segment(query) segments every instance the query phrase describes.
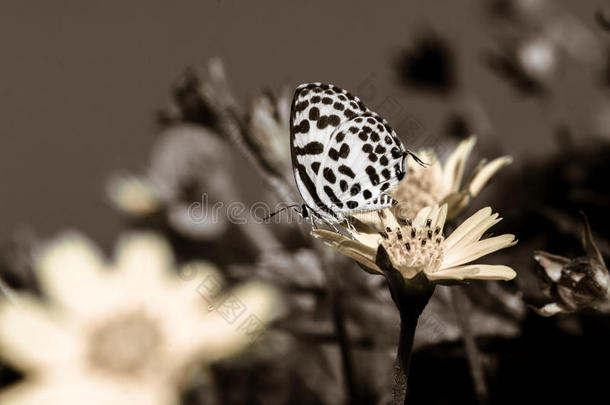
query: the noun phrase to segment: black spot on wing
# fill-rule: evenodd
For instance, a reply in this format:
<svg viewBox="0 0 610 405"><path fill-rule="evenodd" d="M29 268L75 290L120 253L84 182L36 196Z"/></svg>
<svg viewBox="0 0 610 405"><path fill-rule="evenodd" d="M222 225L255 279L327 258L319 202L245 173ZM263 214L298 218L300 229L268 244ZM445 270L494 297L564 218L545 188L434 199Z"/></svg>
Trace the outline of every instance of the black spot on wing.
<svg viewBox="0 0 610 405"><path fill-rule="evenodd" d="M371 184L376 185L380 184L380 178L376 171L374 167L370 165L366 167L365 171L369 177Z"/></svg>
<svg viewBox="0 0 610 405"><path fill-rule="evenodd" d="M304 147L294 147L293 150L296 156L297 155L314 155L321 154L323 151L324 147L322 143L314 141L307 143Z"/></svg>
<svg viewBox="0 0 610 405"><path fill-rule="evenodd" d="M319 109L316 107L312 107L309 111L309 120L315 121L319 119L320 115Z"/></svg>
<svg viewBox="0 0 610 405"><path fill-rule="evenodd" d="M319 196L315 185L307 173L305 168L302 164L297 164L297 169L298 175L305 187L307 191L316 204L317 208L327 213L336 219L336 216L334 212L322 202Z"/></svg>
<svg viewBox="0 0 610 405"><path fill-rule="evenodd" d="M349 119L353 118L356 114L355 112L350 109L347 109L344 111L344 115Z"/></svg>
<svg viewBox="0 0 610 405"><path fill-rule="evenodd" d="M303 119L298 125L294 126L294 133L306 133L309 131L310 127L309 122L307 119Z"/></svg>
<svg viewBox="0 0 610 405"><path fill-rule="evenodd" d="M340 157L341 158L344 159L348 157L350 150L349 146L346 142L341 145L339 152L334 148L331 147L329 150L328 155L332 160L338 161Z"/></svg>
<svg viewBox="0 0 610 405"><path fill-rule="evenodd" d="M326 185L323 189L326 194L333 203L334 204L339 208L343 208L343 204L339 198L335 195L331 187L330 187Z"/></svg>
<svg viewBox="0 0 610 405"><path fill-rule="evenodd" d="M323 175L324 177L329 183L334 184L336 181L336 177L332 169L327 167L323 169Z"/></svg>
<svg viewBox="0 0 610 405"><path fill-rule="evenodd" d="M355 173L353 172L351 168L345 165L341 165L340 167L339 165L338 171L342 174L351 178L355 178Z"/></svg>
<svg viewBox="0 0 610 405"><path fill-rule="evenodd" d="M300 112L306 109L309 104L309 101L305 100L296 104L295 109L296 112Z"/></svg>

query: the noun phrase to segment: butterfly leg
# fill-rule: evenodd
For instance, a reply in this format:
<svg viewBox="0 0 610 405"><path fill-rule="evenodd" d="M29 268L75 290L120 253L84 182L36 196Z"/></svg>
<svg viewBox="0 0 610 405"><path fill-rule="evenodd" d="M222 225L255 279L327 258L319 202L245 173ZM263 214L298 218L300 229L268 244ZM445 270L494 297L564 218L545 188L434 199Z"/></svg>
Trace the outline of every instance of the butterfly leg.
<svg viewBox="0 0 610 405"><path fill-rule="evenodd" d="M310 218L311 222L312 230L313 231L317 230L318 228L315 222L315 219L312 215Z"/></svg>
<svg viewBox="0 0 610 405"><path fill-rule="evenodd" d="M352 222L351 223L349 219L350 218L346 219L348 228L348 230L353 231L355 231L356 230Z"/></svg>

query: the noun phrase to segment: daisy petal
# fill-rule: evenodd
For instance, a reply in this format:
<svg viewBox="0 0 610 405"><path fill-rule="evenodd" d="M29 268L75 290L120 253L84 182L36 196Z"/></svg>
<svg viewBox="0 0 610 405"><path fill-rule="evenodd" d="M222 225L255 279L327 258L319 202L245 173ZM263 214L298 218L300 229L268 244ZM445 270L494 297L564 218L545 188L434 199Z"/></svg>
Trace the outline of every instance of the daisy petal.
<svg viewBox="0 0 610 405"><path fill-rule="evenodd" d="M78 233L67 233L54 240L36 254L34 259L38 274L38 278L43 292L57 304L70 311L86 314L89 309L88 303L93 302L92 295L99 291L105 276L104 264L102 255L88 239Z"/></svg>
<svg viewBox="0 0 610 405"><path fill-rule="evenodd" d="M443 260L442 268L453 267L468 263L481 257L501 249L515 245L517 242L512 234L505 234L479 241L469 246L466 246L459 250L448 252Z"/></svg>
<svg viewBox="0 0 610 405"><path fill-rule="evenodd" d="M497 158L486 164L476 171L469 183L467 187L469 191L472 196L476 196L492 177L502 168L512 163L513 161L512 157L505 156Z"/></svg>
<svg viewBox="0 0 610 405"><path fill-rule="evenodd" d="M347 256L370 269L374 270L376 272L383 273L375 263L375 256L365 255L361 251L343 247L333 247L346 256Z"/></svg>
<svg viewBox="0 0 610 405"><path fill-rule="evenodd" d="M339 249L348 249L359 252L363 255L367 257L371 257L374 259L376 255L377 249L377 245L375 248L368 246L364 245L357 241L350 240L346 240L338 244L337 247Z"/></svg>
<svg viewBox="0 0 610 405"><path fill-rule="evenodd" d="M459 242L465 237L482 222L492 214L492 210L489 206L481 209L474 214L461 224L458 227L445 241L445 245L448 250L452 249L454 245L455 245Z"/></svg>
<svg viewBox="0 0 610 405"><path fill-rule="evenodd" d="M118 243L115 254L117 266L125 275L130 275L137 278L144 278L148 280L153 280L163 276L173 264L173 255L169 246L161 237L151 233L135 233L122 238Z"/></svg>
<svg viewBox="0 0 610 405"><path fill-rule="evenodd" d="M445 221L447 217L447 214L448 208L447 204L442 204L438 210L435 213L434 217L431 217L432 221L431 226L433 228L439 227L442 229L444 226Z"/></svg>
<svg viewBox="0 0 610 405"><path fill-rule="evenodd" d="M224 279L218 269L211 263L204 261L192 261L182 266L179 270L179 277L171 279L172 294L176 296L171 300L174 302L180 302L184 305L190 305L200 302L207 305L217 295L221 292L225 284Z"/></svg>
<svg viewBox="0 0 610 405"><path fill-rule="evenodd" d="M0 405L78 404L99 405L111 404L116 405L142 404L153 405L160 405L174 402L177 398L175 393L164 384L159 384L155 386L132 384L128 382L121 382L114 380L104 380L90 376L86 377L61 375L30 382L20 383L0 392Z"/></svg>
<svg viewBox="0 0 610 405"><path fill-rule="evenodd" d="M430 280L462 280L469 279L492 280L510 280L516 277L516 272L510 267L502 265L493 265L471 264L470 265L458 266L434 272L435 273L426 273L426 277Z"/></svg>
<svg viewBox="0 0 610 405"><path fill-rule="evenodd" d="M470 153L476 142L476 137L470 137L460 143L448 158L443 169L444 183L447 189L451 192L457 192L459 189L462 181L465 163Z"/></svg>
<svg viewBox="0 0 610 405"><path fill-rule="evenodd" d="M355 223L356 229L360 230L360 229L364 228L360 225L365 225L369 227L373 230L379 231L383 229L383 221L382 214L385 210L379 211L361 211L352 213L349 215L359 221ZM361 224L357 223L360 222Z"/></svg>
<svg viewBox="0 0 610 405"><path fill-rule="evenodd" d="M2 357L22 369L39 369L47 367L62 367L70 362L77 350L77 346L71 335L61 323L56 314L45 310L32 298L21 296L15 300L15 304L3 303L0 307L0 352Z"/></svg>
<svg viewBox="0 0 610 405"><path fill-rule="evenodd" d="M339 233L322 229L318 229L311 232L312 236L319 239L322 239L336 243L339 243L350 239L344 235Z"/></svg>
<svg viewBox="0 0 610 405"><path fill-rule="evenodd" d="M433 209L434 208L429 206L421 209L413 220L412 222L413 226L415 226L420 227L425 225L426 221L428 218Z"/></svg>
<svg viewBox="0 0 610 405"><path fill-rule="evenodd" d="M458 193L452 193L446 196L440 203L445 203L449 206L447 216L450 218L455 218L468 204L470 200L470 195L467 190L463 190Z"/></svg>
<svg viewBox="0 0 610 405"><path fill-rule="evenodd" d="M494 214L486 218L469 231L459 242L455 244L452 248L457 250L472 244L480 240L480 239L486 231L496 224L500 222L502 218L498 218L498 214L494 212Z"/></svg>
<svg viewBox="0 0 610 405"><path fill-rule="evenodd" d="M202 356L205 352L205 358L211 361L227 357L241 350L254 342L262 335L265 326L277 316L279 310L282 306L275 290L266 285L256 282L251 282L239 286L225 294L219 299L213 311L209 312L203 322L199 321L197 325L187 324L183 325L174 333L172 339L177 340L175 346L189 348L196 347ZM190 353L183 353L185 357Z"/></svg>

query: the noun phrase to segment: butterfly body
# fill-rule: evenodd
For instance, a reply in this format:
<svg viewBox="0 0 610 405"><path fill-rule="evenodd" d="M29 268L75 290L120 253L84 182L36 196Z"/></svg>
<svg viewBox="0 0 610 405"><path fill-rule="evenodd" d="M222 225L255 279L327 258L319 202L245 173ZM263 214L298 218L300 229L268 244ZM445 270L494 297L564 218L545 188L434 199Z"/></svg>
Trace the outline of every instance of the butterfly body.
<svg viewBox="0 0 610 405"><path fill-rule="evenodd" d="M297 86L292 104L290 125L291 133L291 150L294 175L297 187L305 202L302 213L331 224L343 222L347 216L356 212L375 210L394 205L394 200L387 194L406 174L406 158L408 153L387 121L366 107L363 102L348 92L330 84L310 83Z"/></svg>

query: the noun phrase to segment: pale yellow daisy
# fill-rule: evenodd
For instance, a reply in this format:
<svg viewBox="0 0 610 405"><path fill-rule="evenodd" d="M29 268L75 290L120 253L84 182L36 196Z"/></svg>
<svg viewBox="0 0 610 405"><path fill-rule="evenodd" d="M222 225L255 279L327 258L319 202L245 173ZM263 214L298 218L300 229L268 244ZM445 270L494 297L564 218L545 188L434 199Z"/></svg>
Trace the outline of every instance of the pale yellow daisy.
<svg viewBox="0 0 610 405"><path fill-rule="evenodd" d="M354 239L340 233L326 230L317 230L313 232L314 236L325 240L327 245L352 258L373 271L383 273L376 263L378 247L382 246L386 250L393 265L408 281L422 272L428 280L440 282L450 280L478 279L499 280L510 280L516 276L515 271L508 266L500 265L472 264L473 261L494 252L517 244L513 235L507 234L481 239L486 231L502 219L488 207L483 208L462 223L446 239L443 235L443 228L447 215L447 203L442 206L426 207L420 210L412 220L397 219L389 209L366 214L370 217L379 216L375 221L363 215L350 232ZM374 229L363 222L383 227L383 229Z"/></svg>
<svg viewBox="0 0 610 405"><path fill-rule="evenodd" d="M475 171L466 182L462 184L466 162L476 142L475 136L461 142L449 156L443 165L433 150L429 149L422 150L417 152L418 157L430 165L422 166L412 159L408 159L408 172L404 179L390 193L399 203L395 209L401 218L412 218L424 207L448 203L448 219L455 218L467 205L472 197L476 196L493 176L503 167L511 163L513 158L506 156L500 157L489 162L482 160Z"/></svg>
<svg viewBox="0 0 610 405"><path fill-rule="evenodd" d="M129 216L139 217L143 217L154 214L160 210L162 206L162 202L160 193L148 179L144 177L140 177L130 174L117 174L110 179L107 185L107 194L110 201L117 210Z"/></svg>
<svg viewBox="0 0 610 405"><path fill-rule="evenodd" d="M22 293L11 303L7 301L0 302L0 356L26 375L23 381L0 391L0 404L21 405L56 404L115 404L167 405L177 403L180 384L191 366L203 364L230 356L243 349L259 336L263 327L274 315L277 305L276 294L268 287L259 283L244 284L222 294L222 278L213 266L204 262L196 262L182 267L180 273L174 272L172 253L164 240L151 234L135 234L124 238L118 246L115 261L109 264L88 240L72 233L51 243L36 256L36 267L45 301Z"/></svg>

